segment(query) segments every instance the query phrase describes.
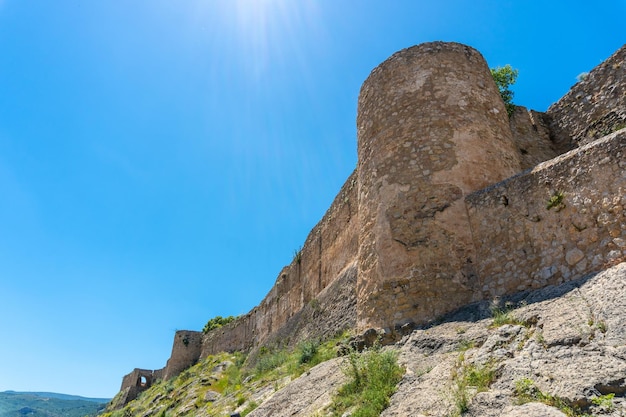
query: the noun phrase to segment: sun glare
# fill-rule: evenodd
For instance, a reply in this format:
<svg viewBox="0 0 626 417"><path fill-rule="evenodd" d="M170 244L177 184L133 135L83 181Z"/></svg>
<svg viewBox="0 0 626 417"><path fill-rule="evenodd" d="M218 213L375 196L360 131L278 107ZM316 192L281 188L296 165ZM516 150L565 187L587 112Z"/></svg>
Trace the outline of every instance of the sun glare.
<svg viewBox="0 0 626 417"><path fill-rule="evenodd" d="M310 35L310 31L314 29L317 12L315 3L308 1L275 0L237 0L228 3L228 13L234 13L235 30L239 45L244 53L249 57L249 61L253 66L254 74L259 75L266 71L272 59L280 63L289 53L290 57L299 52L299 40L304 35Z"/></svg>

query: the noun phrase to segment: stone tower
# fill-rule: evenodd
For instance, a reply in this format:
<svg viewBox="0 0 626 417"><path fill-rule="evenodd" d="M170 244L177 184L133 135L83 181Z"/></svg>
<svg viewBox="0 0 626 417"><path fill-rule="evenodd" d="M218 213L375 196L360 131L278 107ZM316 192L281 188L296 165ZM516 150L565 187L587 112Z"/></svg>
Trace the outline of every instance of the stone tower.
<svg viewBox="0 0 626 417"><path fill-rule="evenodd" d="M520 171L519 156L512 139L506 111L484 58L473 48L455 43L434 42L419 45L398 52L374 69L361 88L357 118L358 152L359 265L357 289L357 325L359 329L391 327L438 316L479 297L470 227L463 198L467 194L507 178Z"/></svg>

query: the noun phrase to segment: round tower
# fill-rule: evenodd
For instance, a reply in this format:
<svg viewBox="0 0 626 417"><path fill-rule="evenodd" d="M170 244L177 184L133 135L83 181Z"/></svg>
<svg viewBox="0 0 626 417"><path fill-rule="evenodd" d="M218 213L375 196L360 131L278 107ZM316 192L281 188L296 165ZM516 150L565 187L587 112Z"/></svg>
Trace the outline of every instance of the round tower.
<svg viewBox="0 0 626 417"><path fill-rule="evenodd" d="M359 210L360 232L357 295L358 325L360 329L390 327L408 322L423 323L471 301L478 288L478 281L473 269L473 245L464 200L465 195L511 176L520 171L520 160L513 142L506 111L484 58L473 48L455 43L434 42L419 45L397 52L371 72L361 89L357 115Z"/></svg>

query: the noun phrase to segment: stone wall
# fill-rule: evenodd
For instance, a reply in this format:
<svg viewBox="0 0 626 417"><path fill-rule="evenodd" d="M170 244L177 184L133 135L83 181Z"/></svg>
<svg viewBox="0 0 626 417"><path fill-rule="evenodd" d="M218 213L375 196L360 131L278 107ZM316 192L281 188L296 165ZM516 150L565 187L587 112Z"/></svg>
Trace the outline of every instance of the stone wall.
<svg viewBox="0 0 626 417"><path fill-rule="evenodd" d="M171 354L163 373L163 378L168 379L177 375L184 370L193 365L198 361L201 352L203 336L202 332L190 331L186 330L182 330L175 333L174 341Z"/></svg>
<svg viewBox="0 0 626 417"><path fill-rule="evenodd" d="M346 269L355 262L358 250L358 239L357 194L356 173L353 173L347 180L321 221L310 232L302 248L290 264L281 271L273 287L257 307L234 322L207 335L203 344L202 357L221 351L247 350L267 341L272 335L277 343L276 334L290 343L295 343L305 331L294 325L306 307L312 305L321 306L319 298L325 299L324 290L336 282L345 284L356 279L355 274L346 273ZM334 317L348 306L329 303L322 308L329 317ZM334 324L335 329L326 329L327 333L344 329L347 318L343 320L329 320Z"/></svg>
<svg viewBox="0 0 626 417"><path fill-rule="evenodd" d="M598 271L626 259L626 129L538 165L535 169L470 195L466 198L476 253L476 270L481 282L480 300L528 289L544 287L579 278L590 272Z"/></svg>
<svg viewBox="0 0 626 417"><path fill-rule="evenodd" d="M145 369L135 368L133 371L123 377L119 398L117 400L120 405L125 404L135 399L142 392L148 389L155 382L163 377L163 370L158 370L154 371Z"/></svg>
<svg viewBox="0 0 626 417"><path fill-rule="evenodd" d="M552 118L553 139L561 150L568 150L587 143L626 126L626 44L604 62L595 68L581 81L574 85L566 95L548 109L547 113Z"/></svg>
<svg viewBox="0 0 626 417"><path fill-rule="evenodd" d="M357 126L358 148L359 216L359 269L357 289L358 328L382 327L407 321L421 322L425 317L434 317L472 300L476 278L473 266L474 251L463 197L471 192L506 178L521 170L519 152L513 141L506 110L485 60L479 52L467 46L454 43L433 42L415 46L396 53L375 69L364 83L359 96Z"/></svg>
<svg viewBox="0 0 626 417"><path fill-rule="evenodd" d="M515 110L509 119L509 123L513 140L520 153L521 170L525 170L533 167L540 163L556 157L558 154L550 137L550 119L547 114L527 109L521 106L515 106Z"/></svg>

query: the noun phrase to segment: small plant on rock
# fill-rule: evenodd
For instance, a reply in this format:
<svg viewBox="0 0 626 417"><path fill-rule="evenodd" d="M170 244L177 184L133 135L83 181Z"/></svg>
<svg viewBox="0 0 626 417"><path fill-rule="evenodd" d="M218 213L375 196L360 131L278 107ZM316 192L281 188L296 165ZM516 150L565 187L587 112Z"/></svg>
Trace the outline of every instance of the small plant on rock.
<svg viewBox="0 0 626 417"><path fill-rule="evenodd" d="M566 400L548 393L542 392L535 384L533 380L524 377L523 379L516 381L514 393L518 398L520 404L536 401L541 402L547 405L557 408L566 415L571 417L584 416L579 409L571 406Z"/></svg>
<svg viewBox="0 0 626 417"><path fill-rule="evenodd" d="M476 393L486 391L496 379L496 374L493 363L488 363L483 365L471 364L466 364L464 353L461 353L452 372L452 387L451 391L452 399L455 409L454 416L459 416L468 411L472 398Z"/></svg>
<svg viewBox="0 0 626 417"><path fill-rule="evenodd" d="M608 394L599 396L592 398L592 402L595 406L600 407L608 411L612 411L616 407L613 403L613 399L615 395L614 393L610 393Z"/></svg>
<svg viewBox="0 0 626 417"><path fill-rule="evenodd" d="M556 191L549 199L546 207L548 211L549 210L553 208L557 211L559 211L566 206L563 203L564 197L564 193L561 191Z"/></svg>
<svg viewBox="0 0 626 417"><path fill-rule="evenodd" d="M349 379L337 392L330 407L333 416L343 416L346 410L353 409L349 414L353 417L377 417L389 404L390 397L396 390L397 385L404 374L404 369L397 364L397 352L381 350L378 346L360 353L352 350L347 357L347 365L344 370Z"/></svg>
<svg viewBox="0 0 626 417"><path fill-rule="evenodd" d="M522 325L526 327L527 323L519 319L512 314L514 307L512 303L507 302L503 308L497 305L492 306L491 309L493 320L492 327L498 327L507 324Z"/></svg>
<svg viewBox="0 0 626 417"><path fill-rule="evenodd" d="M301 247L296 250L294 250L293 261L294 261L299 265L301 264L302 258L302 249Z"/></svg>

